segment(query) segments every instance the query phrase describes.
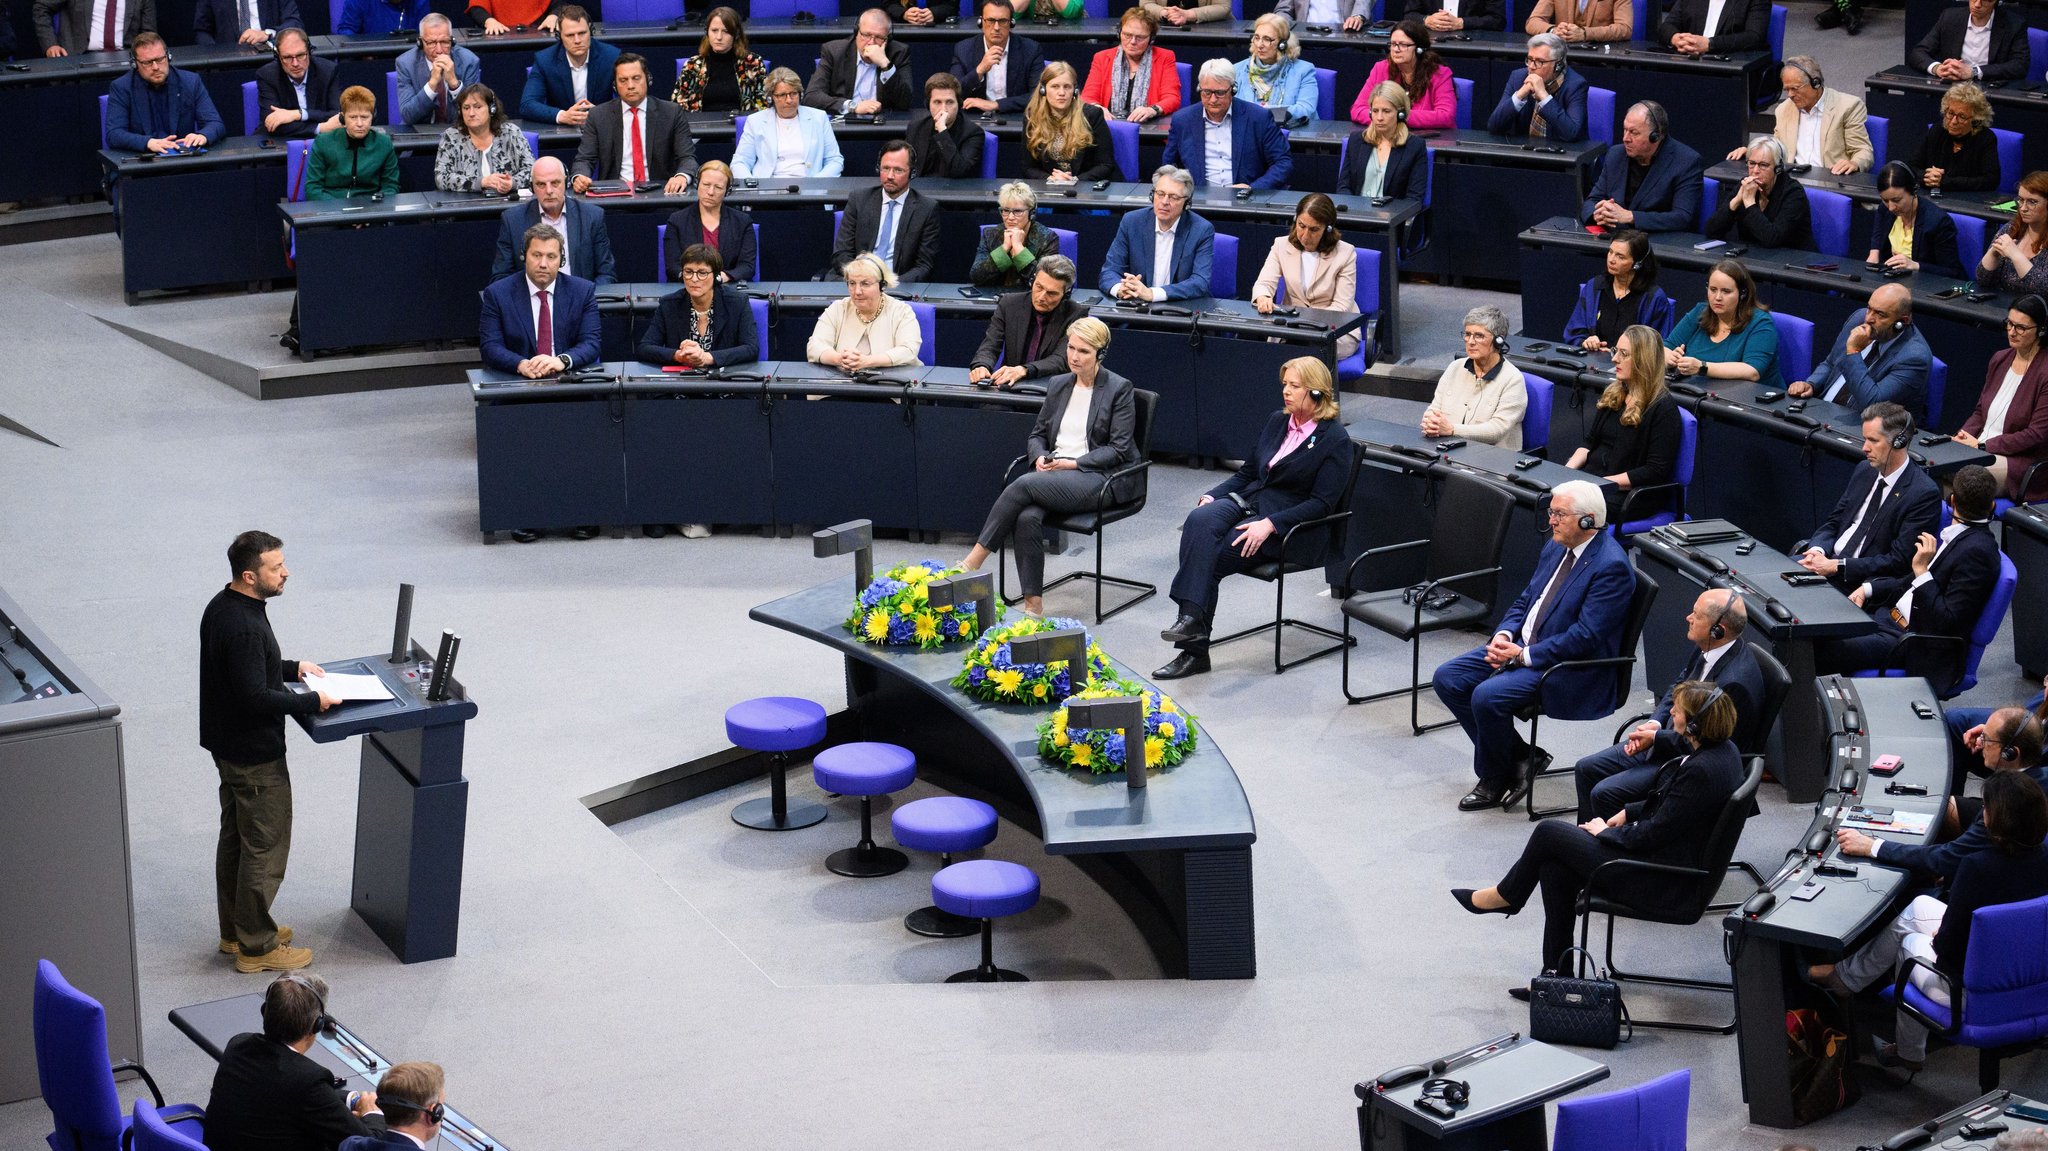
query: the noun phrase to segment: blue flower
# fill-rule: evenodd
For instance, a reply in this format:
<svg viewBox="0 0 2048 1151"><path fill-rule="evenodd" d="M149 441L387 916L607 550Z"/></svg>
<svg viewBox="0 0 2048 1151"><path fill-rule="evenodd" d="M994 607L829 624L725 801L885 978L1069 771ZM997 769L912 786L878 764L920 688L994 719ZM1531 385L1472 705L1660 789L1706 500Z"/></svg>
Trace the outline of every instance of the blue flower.
<svg viewBox="0 0 2048 1151"><path fill-rule="evenodd" d="M907 644L911 642L914 634L914 621L912 617L898 614L891 617L888 627L888 641L892 644Z"/></svg>
<svg viewBox="0 0 2048 1151"><path fill-rule="evenodd" d="M996 669L1007 669L1012 666L1009 642L1005 641L996 647L994 651L990 653L990 662Z"/></svg>
<svg viewBox="0 0 2048 1151"><path fill-rule="evenodd" d="M1121 733L1111 733L1104 745L1104 750L1109 761L1120 765L1124 763L1125 739Z"/></svg>
<svg viewBox="0 0 2048 1151"><path fill-rule="evenodd" d="M1052 688L1055 694L1062 698L1072 694L1071 678L1067 670L1063 669L1052 678Z"/></svg>
<svg viewBox="0 0 2048 1151"><path fill-rule="evenodd" d="M978 665L970 668L968 672L968 683L978 686L982 684L986 678L986 672L984 668Z"/></svg>
<svg viewBox="0 0 2048 1151"><path fill-rule="evenodd" d="M1041 678L1045 675L1047 665L1040 663L1033 663L1029 664L1014 664L1015 669L1022 673L1027 681L1034 681Z"/></svg>
<svg viewBox="0 0 2048 1151"><path fill-rule="evenodd" d="M860 593L859 601L863 607L873 608L903 589L905 585L899 581L884 577L875 580Z"/></svg>

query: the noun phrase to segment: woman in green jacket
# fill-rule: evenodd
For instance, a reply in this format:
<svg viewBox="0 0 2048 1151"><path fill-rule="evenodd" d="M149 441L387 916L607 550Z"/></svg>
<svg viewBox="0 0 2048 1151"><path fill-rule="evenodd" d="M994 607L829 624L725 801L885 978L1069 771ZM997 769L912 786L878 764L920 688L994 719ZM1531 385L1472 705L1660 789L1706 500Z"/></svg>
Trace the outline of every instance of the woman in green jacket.
<svg viewBox="0 0 2048 1151"><path fill-rule="evenodd" d="M340 100L343 131L323 133L313 142L305 179L305 200L343 199L374 194L393 195L399 188L399 168L390 136L371 127L377 101L369 89L353 85L342 92Z"/></svg>

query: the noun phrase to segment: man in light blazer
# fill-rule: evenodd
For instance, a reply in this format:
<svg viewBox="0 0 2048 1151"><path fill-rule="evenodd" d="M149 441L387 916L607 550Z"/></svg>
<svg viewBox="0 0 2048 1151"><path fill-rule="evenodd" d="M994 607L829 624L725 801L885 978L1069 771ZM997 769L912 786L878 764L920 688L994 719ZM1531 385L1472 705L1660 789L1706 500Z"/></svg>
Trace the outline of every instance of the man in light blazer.
<svg viewBox="0 0 2048 1151"><path fill-rule="evenodd" d="M941 243L937 203L911 187L912 153L908 142L897 138L884 144L880 159L878 185L852 192L842 213L829 268L830 274L837 275L847 262L862 253L871 251L888 262L902 283L931 281Z"/></svg>
<svg viewBox="0 0 2048 1151"><path fill-rule="evenodd" d="M1078 273L1072 261L1056 253L1039 259L1029 291L1011 291L999 297L986 336L970 361L970 382L990 380L999 388L1008 388L1022 380L1055 375L1067 370L1065 347L1067 330L1074 321L1088 314L1088 307L1072 300L1072 289Z"/></svg>
<svg viewBox="0 0 2048 1151"><path fill-rule="evenodd" d="M454 43L452 24L443 15L431 14L420 22L418 43L399 56L392 67L397 76L400 124L460 124L460 93L463 88L481 82L480 59L468 49Z"/></svg>
<svg viewBox="0 0 2048 1151"><path fill-rule="evenodd" d="M1533 129L1540 114L1543 137L1565 142L1584 140L1588 134L1588 81L1569 67L1564 39L1548 31L1531 37L1527 43L1526 66L1510 74L1501 100L1491 114L1486 128L1492 134L1506 136L1532 136L1540 134Z"/></svg>
<svg viewBox="0 0 2048 1151"><path fill-rule="evenodd" d="M1242 188L1269 189L1286 187L1293 166L1287 140L1267 110L1254 103L1237 99L1235 75L1230 60L1215 58L1202 63L1196 83L1197 102L1173 113L1161 165L1188 169L1198 185L1226 185ZM1229 137L1228 155L1220 155L1209 148L1209 134L1227 132Z"/></svg>
<svg viewBox="0 0 2048 1151"><path fill-rule="evenodd" d="M1154 302L1207 297L1210 291L1215 230L1209 222L1186 208L1195 184L1192 175L1182 168L1162 167L1153 174L1152 207L1133 210L1123 217L1101 268L1100 289L1112 298ZM1161 239L1170 247L1161 252Z"/></svg>
<svg viewBox="0 0 2048 1151"><path fill-rule="evenodd" d="M1610 229L1628 226L1647 232L1692 230L1697 224L1698 206L1703 190L1703 162L1696 151L1669 137L1669 117L1661 105L1648 100L1633 105L1623 119L1621 146L1607 149L1593 188L1582 206L1581 220ZM1630 165L1638 169L1639 181L1632 196L1629 192Z"/></svg>
<svg viewBox="0 0 2048 1151"><path fill-rule="evenodd" d="M265 32L277 33L286 28L304 29L296 0L254 0L255 22L252 26L248 19L250 0L199 0L193 15L193 30L195 43L208 44L224 41L258 47L267 45L271 39Z"/></svg>
<svg viewBox="0 0 2048 1151"><path fill-rule="evenodd" d="M1912 461L1909 448L1914 425L1911 414L1898 403L1880 402L1862 410L1862 452L1867 464L1856 467L1828 518L1817 528L1796 561L1808 571L1827 577L1836 587L1846 592L1874 579L1894 577L1907 571L1918 536L1936 531L1941 497L1938 485Z"/></svg>
<svg viewBox="0 0 2048 1151"><path fill-rule="evenodd" d="M1784 99L1774 107L1774 135L1784 146L1793 163L1810 165L1838 175L1871 171L1877 160L1867 126L1867 107L1858 96L1825 86L1823 71L1813 57L1800 55L1786 58L1780 73ZM1739 159L1747 150L1739 146L1728 158Z"/></svg>
<svg viewBox="0 0 2048 1151"><path fill-rule="evenodd" d="M341 86L338 65L312 56L310 41L302 28L281 30L276 40L276 58L257 69L258 103L264 134L280 139L308 139L341 126L339 110Z"/></svg>
<svg viewBox="0 0 2048 1151"><path fill-rule="evenodd" d="M1013 35L1014 11L1008 0L979 0L981 35L957 43L950 71L962 85L962 107L971 112L1023 112L1038 87L1045 64L1041 46L1034 39Z"/></svg>
<svg viewBox="0 0 2048 1151"><path fill-rule="evenodd" d="M157 27L156 0L105 0L112 15L113 35L109 36L106 16L97 22L93 19L95 7L94 0L33 0L32 15L38 44L45 57L56 57L99 51L124 51L142 32L154 32Z"/></svg>
<svg viewBox="0 0 2048 1151"><path fill-rule="evenodd" d="M522 271L494 281L482 294L479 340L481 358L486 368L537 380L598 362L601 334L593 283L559 272L562 239L554 229L536 224L522 236ZM540 323L544 307L549 323Z"/></svg>
<svg viewBox="0 0 2048 1151"><path fill-rule="evenodd" d="M1279 0L1272 11L1288 18L1298 30L1312 24L1354 31L1363 28L1372 12L1371 0Z"/></svg>
<svg viewBox="0 0 2048 1151"><path fill-rule="evenodd" d="M585 122L573 167L572 188L580 194L588 190L593 180L662 181L665 195L682 194L694 180L699 167L686 113L677 104L648 94L647 62L636 53L622 53L615 63L613 79L615 98L593 109ZM639 148L637 159L633 145L636 124Z"/></svg>
<svg viewBox="0 0 2048 1151"><path fill-rule="evenodd" d="M524 120L582 127L593 107L612 99L614 68L622 50L593 38L588 12L576 4L558 10L558 44L537 53L522 90L518 117Z"/></svg>
<svg viewBox="0 0 2048 1151"><path fill-rule="evenodd" d="M1789 384L1786 391L1795 396L1818 395L1828 401L1860 411L1876 403L1887 401L1903 405L1917 422L1924 420L1933 353L1912 321L1910 290L1898 283L1885 283L1873 291L1863 312L1849 316L1834 343L1832 352L1814 370L1807 380Z"/></svg>
<svg viewBox="0 0 2048 1151"><path fill-rule="evenodd" d="M567 199L566 174L558 157L541 157L534 162L532 173L532 199L504 210L491 273L493 280L508 276L520 266L524 235L536 224L548 225L566 238L559 271L602 286L616 282L615 264L602 207L588 201Z"/></svg>
<svg viewBox="0 0 2048 1151"><path fill-rule="evenodd" d="M855 36L823 44L817 68L804 91L803 104L836 115L850 112L864 115L882 111L909 111L917 98L911 82L908 46L889 38L890 20L885 12L871 7L860 15Z"/></svg>
<svg viewBox="0 0 2048 1151"><path fill-rule="evenodd" d="M1908 52L1907 64L1937 79L1952 82L1974 80L1989 84L2015 83L2025 79L2030 70L2030 52L2025 19L2009 7L2000 7L1996 0L1969 0L1966 6L1945 8L1925 37ZM1969 32L1983 33L1989 28L1982 51L1971 51Z"/></svg>

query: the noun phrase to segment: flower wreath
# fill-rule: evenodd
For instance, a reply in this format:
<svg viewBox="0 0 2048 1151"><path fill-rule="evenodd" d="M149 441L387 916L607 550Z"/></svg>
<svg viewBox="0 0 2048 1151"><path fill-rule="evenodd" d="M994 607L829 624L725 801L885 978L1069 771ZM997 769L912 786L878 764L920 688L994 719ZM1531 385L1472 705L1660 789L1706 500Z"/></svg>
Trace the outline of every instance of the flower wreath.
<svg viewBox="0 0 2048 1151"><path fill-rule="evenodd" d="M891 568L877 576L860 594L844 626L861 642L890 646L914 646L933 651L949 642L973 639L977 628L976 604L971 601L943 610L929 605L928 585L932 580L962 574L964 570L930 559ZM1000 620L1005 610L998 598L994 617Z"/></svg>
<svg viewBox="0 0 2048 1151"><path fill-rule="evenodd" d="M994 627L977 639L953 685L974 698L988 702L1040 705L1054 703L1072 694L1073 687L1067 663L1012 663L1010 640L1023 636L1083 626L1079 620L1068 618L1027 619ZM1091 635L1085 641L1090 684L1115 680L1104 654Z"/></svg>
<svg viewBox="0 0 2048 1151"><path fill-rule="evenodd" d="M1174 767L1195 750L1197 734L1193 716L1182 712L1172 698L1127 681L1108 679L1073 695L1040 724L1038 744L1039 755L1052 762L1101 774L1125 769L1125 735L1115 730L1068 727L1067 701L1141 695L1145 702L1144 762L1150 768Z"/></svg>

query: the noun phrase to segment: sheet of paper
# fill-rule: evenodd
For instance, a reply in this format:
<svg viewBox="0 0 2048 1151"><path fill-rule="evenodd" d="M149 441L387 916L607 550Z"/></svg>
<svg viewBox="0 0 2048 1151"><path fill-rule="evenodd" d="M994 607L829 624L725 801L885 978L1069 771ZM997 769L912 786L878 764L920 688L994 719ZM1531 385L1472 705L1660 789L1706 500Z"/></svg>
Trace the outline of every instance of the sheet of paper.
<svg viewBox="0 0 2048 1151"><path fill-rule="evenodd" d="M394 698L379 677L373 674L328 673L317 678L310 678L303 681L309 689L321 691L343 702L388 700Z"/></svg>

